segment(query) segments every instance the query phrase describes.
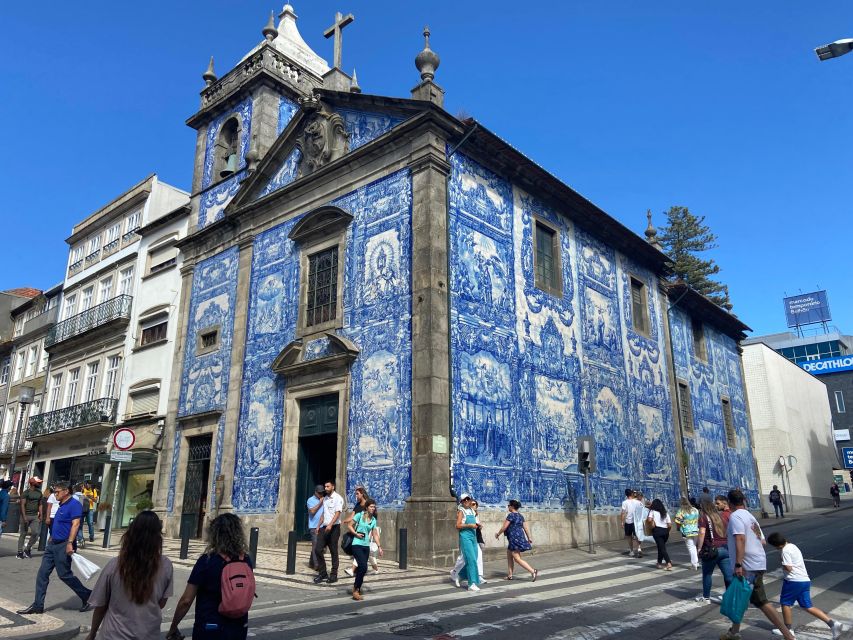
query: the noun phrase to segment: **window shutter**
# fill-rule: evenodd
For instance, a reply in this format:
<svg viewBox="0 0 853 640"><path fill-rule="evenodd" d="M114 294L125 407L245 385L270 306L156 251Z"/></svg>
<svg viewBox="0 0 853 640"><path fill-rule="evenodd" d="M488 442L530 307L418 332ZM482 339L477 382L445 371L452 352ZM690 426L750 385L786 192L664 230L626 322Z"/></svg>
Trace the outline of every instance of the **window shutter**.
<svg viewBox="0 0 853 640"><path fill-rule="evenodd" d="M159 389L156 388L135 393L130 396L131 405L129 415L157 414L159 399Z"/></svg>

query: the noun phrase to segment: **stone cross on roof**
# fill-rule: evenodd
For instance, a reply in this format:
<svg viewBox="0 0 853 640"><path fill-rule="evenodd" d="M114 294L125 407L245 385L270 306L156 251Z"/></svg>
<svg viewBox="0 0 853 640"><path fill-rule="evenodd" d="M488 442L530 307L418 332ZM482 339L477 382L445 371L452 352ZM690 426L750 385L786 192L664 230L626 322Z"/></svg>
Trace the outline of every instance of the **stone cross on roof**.
<svg viewBox="0 0 853 640"><path fill-rule="evenodd" d="M342 29L349 24L353 22L354 17L351 13L344 16L338 11L335 17L335 23L324 32L324 36L327 38L334 36L334 59L333 68L342 69Z"/></svg>

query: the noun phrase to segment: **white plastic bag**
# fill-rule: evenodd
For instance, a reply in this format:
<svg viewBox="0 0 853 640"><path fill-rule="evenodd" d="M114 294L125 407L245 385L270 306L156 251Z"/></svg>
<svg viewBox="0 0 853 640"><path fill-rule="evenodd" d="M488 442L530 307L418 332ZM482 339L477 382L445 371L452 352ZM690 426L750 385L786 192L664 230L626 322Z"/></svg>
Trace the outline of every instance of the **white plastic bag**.
<svg viewBox="0 0 853 640"><path fill-rule="evenodd" d="M100 567L77 553L72 554L72 564L75 571L83 581L89 581L100 569Z"/></svg>

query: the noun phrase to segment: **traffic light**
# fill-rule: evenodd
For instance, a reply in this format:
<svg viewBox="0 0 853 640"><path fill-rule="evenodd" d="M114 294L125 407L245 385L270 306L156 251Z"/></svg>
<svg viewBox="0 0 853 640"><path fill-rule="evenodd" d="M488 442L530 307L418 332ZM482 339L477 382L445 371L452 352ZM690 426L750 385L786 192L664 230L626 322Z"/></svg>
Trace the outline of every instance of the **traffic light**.
<svg viewBox="0 0 853 640"><path fill-rule="evenodd" d="M595 443L592 436L578 436L578 472L583 474L595 472L596 468L595 451Z"/></svg>

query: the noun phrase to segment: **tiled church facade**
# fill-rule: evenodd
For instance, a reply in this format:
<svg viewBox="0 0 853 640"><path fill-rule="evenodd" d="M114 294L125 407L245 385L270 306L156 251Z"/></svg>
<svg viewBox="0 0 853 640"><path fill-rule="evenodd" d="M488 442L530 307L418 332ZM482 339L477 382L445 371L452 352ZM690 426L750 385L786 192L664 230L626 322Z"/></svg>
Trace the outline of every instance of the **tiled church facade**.
<svg viewBox="0 0 853 640"><path fill-rule="evenodd" d="M204 510L208 516L231 510L261 528L262 544L282 544L297 522L298 486L300 406L306 399L335 391L339 402L335 471L342 491L364 483L386 514L386 540L393 543L391 522L409 528L410 552L420 563L445 564L454 553L453 493L472 492L486 508L485 518L500 518L507 498L521 499L534 526L554 531L542 544L555 547L581 543L585 536L583 477L577 472L577 436L595 436L598 470L591 476L598 534L616 536L618 505L627 486L674 504L686 488L695 495L705 483L715 491L741 485L755 501L756 482L737 340L744 327L732 319L715 328L716 310L706 319L707 362L694 355L690 321L703 307L683 309L665 293L665 256L472 121L461 122L441 109L441 90L426 76L408 101L320 87L332 81L303 72L300 85L275 72L284 56L271 40L255 52L255 77L240 66L202 92L202 110L189 121L198 131L193 203L195 230L180 244L184 255L181 344L155 499L171 533L177 535L187 490L188 438L210 435L211 447ZM311 331L304 321L307 255L324 232L340 239L338 318L322 331ZM558 231L561 291L544 292L534 284L534 222L539 219ZM237 171L221 180L215 173L215 146L224 122L236 117L241 135ZM683 436L677 412L676 378L689 382L696 433ZM637 332L632 322L630 277L644 281L649 327ZM339 141L332 155L315 157L308 134L327 124L325 143ZM720 401L730 397L737 437L736 447L728 447ZM216 330L216 343L204 346L203 333Z"/></svg>

